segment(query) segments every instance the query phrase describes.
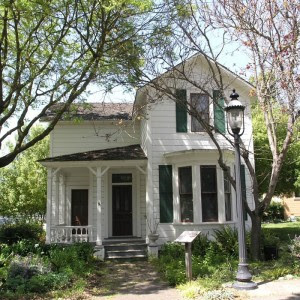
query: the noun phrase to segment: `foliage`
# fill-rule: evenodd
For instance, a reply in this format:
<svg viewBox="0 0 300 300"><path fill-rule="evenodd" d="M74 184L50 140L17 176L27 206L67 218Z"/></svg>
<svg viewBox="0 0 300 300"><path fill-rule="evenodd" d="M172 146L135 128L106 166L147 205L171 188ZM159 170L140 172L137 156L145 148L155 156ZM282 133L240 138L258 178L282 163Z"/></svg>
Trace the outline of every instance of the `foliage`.
<svg viewBox="0 0 300 300"><path fill-rule="evenodd" d="M196 239L193 241L192 246L192 251L194 255L199 256L203 256L205 255L210 243L209 239L208 239L207 235L199 234Z"/></svg>
<svg viewBox="0 0 300 300"><path fill-rule="evenodd" d="M12 245L1 245L0 254L0 278L4 284L1 287L7 298L10 292L14 292L21 295L25 293L42 293L68 286L73 281L89 273L93 268L93 246L87 243L75 244L65 247L57 245L47 246L41 244L37 245L33 248L33 252L27 252L24 256L20 256L16 251L20 251L16 245L22 243L26 244L26 241L22 240ZM22 249L21 252L26 253Z"/></svg>
<svg viewBox="0 0 300 300"><path fill-rule="evenodd" d="M300 259L300 236L295 236L291 241L290 245L289 247L291 252L293 256L299 259Z"/></svg>
<svg viewBox="0 0 300 300"><path fill-rule="evenodd" d="M1 130L0 145L4 145L12 136L16 135L16 140L10 150L4 151L0 158L0 168L10 164L18 154L29 148L49 134L66 109L72 110L71 104L75 101L81 101L88 96L87 87L92 83L97 83L100 90L108 92L116 85L122 84L126 87L132 86L135 82L142 64L143 44L151 32L151 22L155 17L155 13L147 14L152 8L152 1L120 0L121 1L109 0L58 1L35 0L31 1L2 1L0 16L0 38L3 46L0 52L0 73L1 77L0 96L0 126ZM30 130L45 114L45 110L52 110L53 117L43 132L30 141L27 138Z"/></svg>
<svg viewBox="0 0 300 300"><path fill-rule="evenodd" d="M44 231L41 224L33 223L28 223L20 222L22 223L18 223L4 224L0 226L0 242L9 244L13 244L17 242L21 242L24 243L24 240L29 240L33 242L31 243L36 243L42 240L44 236Z"/></svg>
<svg viewBox="0 0 300 300"><path fill-rule="evenodd" d="M37 161L46 157L49 155L49 138L45 138L21 154L8 166L4 168L0 168L0 215L15 218L28 220L29 219L34 219L42 221L46 212L46 195L47 173L46 168L42 167ZM36 126L29 132L29 140L33 139L44 131L43 126ZM13 148L12 144L9 148Z"/></svg>
<svg viewBox="0 0 300 300"><path fill-rule="evenodd" d="M268 141L267 131L262 110L256 101L253 103L252 110L253 136L255 156L255 167L256 175L259 185L259 192L261 196L267 191L272 169L272 155ZM286 155L279 177L274 194L279 195L284 194L288 195L292 194L296 187L300 163L300 141L295 137L291 143ZM287 116L282 113L278 107L277 111L275 108L274 118L276 119L276 132L279 145L281 147L286 134L286 128Z"/></svg>
<svg viewBox="0 0 300 300"><path fill-rule="evenodd" d="M78 274L81 274L85 272L87 266L92 259L93 251L93 246L88 243L82 243L80 244L75 244L71 246L53 248L49 253L49 258L52 265L55 271L59 272L69 268L70 269Z"/></svg>
<svg viewBox="0 0 300 300"><path fill-rule="evenodd" d="M281 240L279 241L283 242L287 243L288 242L296 236L300 235L300 223L298 222L285 222L287 223L268 224L264 224L262 229L263 229L264 234L268 233L272 238L272 236L276 236Z"/></svg>
<svg viewBox="0 0 300 300"><path fill-rule="evenodd" d="M235 296L233 292L228 290L222 289L218 290L216 290L208 291L204 296L204 300L234 300L235 298Z"/></svg>
<svg viewBox="0 0 300 300"><path fill-rule="evenodd" d="M280 202L271 202L271 203L263 215L263 221L276 222L284 220L284 205Z"/></svg>
<svg viewBox="0 0 300 300"><path fill-rule="evenodd" d="M229 226L225 226L220 229L214 230L214 236L216 240L216 242L220 250L225 254L230 255L237 258L238 256L238 233L236 228L233 228Z"/></svg>

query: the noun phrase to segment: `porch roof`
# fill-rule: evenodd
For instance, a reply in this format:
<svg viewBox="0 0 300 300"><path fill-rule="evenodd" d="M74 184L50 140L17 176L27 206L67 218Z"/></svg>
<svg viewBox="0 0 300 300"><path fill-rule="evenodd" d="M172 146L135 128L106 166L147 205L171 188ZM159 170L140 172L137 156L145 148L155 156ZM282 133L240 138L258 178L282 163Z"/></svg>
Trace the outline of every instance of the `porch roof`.
<svg viewBox="0 0 300 300"><path fill-rule="evenodd" d="M41 163L54 162L68 162L91 161L104 161L127 160L146 160L147 158L144 152L139 144L137 144L128 146L112 148L76 153L71 154L51 157L37 161Z"/></svg>

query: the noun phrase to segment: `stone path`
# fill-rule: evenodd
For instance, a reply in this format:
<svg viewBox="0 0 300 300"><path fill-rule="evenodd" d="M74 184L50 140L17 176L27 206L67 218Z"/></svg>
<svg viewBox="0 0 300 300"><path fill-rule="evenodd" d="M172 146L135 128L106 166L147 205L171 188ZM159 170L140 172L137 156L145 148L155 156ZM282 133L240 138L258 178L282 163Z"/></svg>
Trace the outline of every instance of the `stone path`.
<svg viewBox="0 0 300 300"><path fill-rule="evenodd" d="M146 261L137 261L135 262L107 263L106 273L104 274L99 273L92 282L88 290L89 299L106 300L132 300L143 299L148 300L152 299L159 300L181 300L183 299L178 291L174 288L170 288L166 283L162 281L152 265Z"/></svg>
<svg viewBox="0 0 300 300"><path fill-rule="evenodd" d="M265 299L270 300L300 300L300 279L287 279L285 280L279 280L268 282L262 282L258 284L258 289L249 291L245 294L252 300L261 300Z"/></svg>

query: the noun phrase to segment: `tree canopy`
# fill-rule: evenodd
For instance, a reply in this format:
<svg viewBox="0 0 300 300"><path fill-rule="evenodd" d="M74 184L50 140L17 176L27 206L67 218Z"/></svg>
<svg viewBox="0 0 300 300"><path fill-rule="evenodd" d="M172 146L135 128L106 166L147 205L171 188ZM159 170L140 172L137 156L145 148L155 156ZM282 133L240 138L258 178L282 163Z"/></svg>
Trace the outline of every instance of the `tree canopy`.
<svg viewBox="0 0 300 300"><path fill-rule="evenodd" d="M51 131L66 109L75 101L80 101L84 99L87 86L93 82L109 90L116 84L128 85L135 81L142 62L141 58L143 41L147 38L148 29L155 14L146 14L152 7L151 0L140 1L132 0L57 0L53 1L41 0L14 0L10 1L0 0L0 149L12 136L16 136L13 146L0 157L0 168L12 162L17 155L43 138ZM26 139L30 131L46 110L56 108L56 116L45 129L32 139ZM58 102L63 105L55 106Z"/></svg>
<svg viewBox="0 0 300 300"><path fill-rule="evenodd" d="M47 137L17 156L15 160L10 165L0 169L0 215L20 219L34 219L43 220L46 210L46 196L47 174L47 170L36 161L46 157L49 155L49 137ZM28 142L43 132L44 128L41 126L37 126L32 128L28 137L27 136ZM12 143L9 147L13 147Z"/></svg>

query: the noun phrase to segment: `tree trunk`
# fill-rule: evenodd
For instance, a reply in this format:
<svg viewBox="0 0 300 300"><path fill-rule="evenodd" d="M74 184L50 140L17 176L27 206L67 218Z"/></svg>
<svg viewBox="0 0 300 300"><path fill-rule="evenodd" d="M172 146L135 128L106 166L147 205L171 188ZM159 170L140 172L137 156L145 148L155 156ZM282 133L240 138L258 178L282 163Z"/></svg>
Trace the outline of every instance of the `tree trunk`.
<svg viewBox="0 0 300 300"><path fill-rule="evenodd" d="M262 217L253 212L253 213L251 216L252 225L251 236L251 255L253 260L260 260L261 258L261 227Z"/></svg>

